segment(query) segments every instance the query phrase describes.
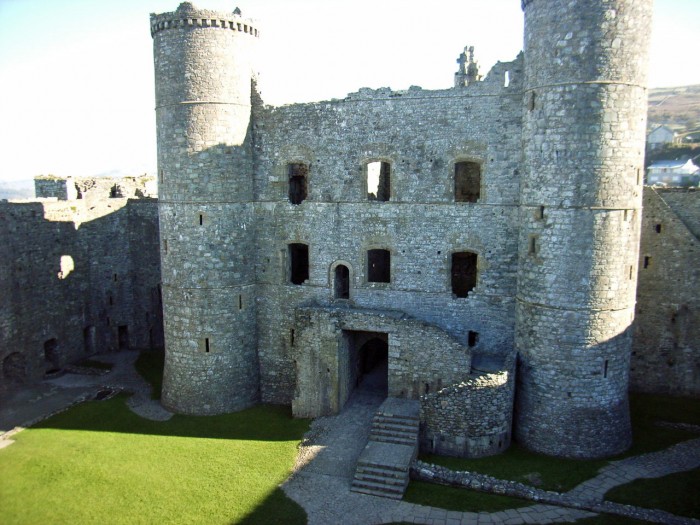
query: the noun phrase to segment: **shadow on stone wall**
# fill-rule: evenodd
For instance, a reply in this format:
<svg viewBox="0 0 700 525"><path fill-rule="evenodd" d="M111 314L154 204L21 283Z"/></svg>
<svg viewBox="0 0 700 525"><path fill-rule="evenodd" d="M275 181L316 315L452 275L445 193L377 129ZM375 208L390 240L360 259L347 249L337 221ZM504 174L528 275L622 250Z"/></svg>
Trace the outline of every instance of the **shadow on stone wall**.
<svg viewBox="0 0 700 525"><path fill-rule="evenodd" d="M0 257L0 359L3 381L25 382L40 379L47 371L96 353L134 348L162 347L163 341L157 203L155 199L110 199L110 210L90 221L89 214L99 215L79 200L18 203L0 202L0 242L3 248Z"/></svg>

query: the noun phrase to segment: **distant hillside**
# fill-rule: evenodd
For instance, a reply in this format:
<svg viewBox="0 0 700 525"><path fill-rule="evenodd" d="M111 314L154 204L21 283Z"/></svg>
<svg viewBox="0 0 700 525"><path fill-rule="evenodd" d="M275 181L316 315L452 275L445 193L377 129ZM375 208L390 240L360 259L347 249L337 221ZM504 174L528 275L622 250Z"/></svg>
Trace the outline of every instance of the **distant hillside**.
<svg viewBox="0 0 700 525"><path fill-rule="evenodd" d="M650 129L662 124L667 125L679 133L700 129L700 85L691 85L669 88L656 88L650 90L648 104L648 124Z"/></svg>
<svg viewBox="0 0 700 525"><path fill-rule="evenodd" d="M25 199L34 197L34 182L32 178L27 180L13 181L0 181L0 199Z"/></svg>

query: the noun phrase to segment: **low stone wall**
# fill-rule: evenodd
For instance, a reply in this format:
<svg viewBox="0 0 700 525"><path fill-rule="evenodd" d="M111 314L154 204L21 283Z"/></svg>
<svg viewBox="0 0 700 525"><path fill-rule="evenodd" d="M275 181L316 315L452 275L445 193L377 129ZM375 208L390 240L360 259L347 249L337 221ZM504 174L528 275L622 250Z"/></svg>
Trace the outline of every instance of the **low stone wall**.
<svg viewBox="0 0 700 525"><path fill-rule="evenodd" d="M584 501L573 495L538 489L525 484L507 480L498 479L487 475L464 471L453 471L444 467L415 460L410 469L411 479L475 490L482 492L508 496L546 504L583 510L599 513L604 513L624 516L648 522L684 525L696 521L691 519L673 515L664 511L653 509L648 509L606 501Z"/></svg>
<svg viewBox="0 0 700 525"><path fill-rule="evenodd" d="M464 457L480 457L500 453L510 445L514 394L515 364L514 358L508 358L505 363L502 370L496 372L475 374L469 380L451 386L434 393L421 396L421 421L420 444L421 451L445 455Z"/></svg>

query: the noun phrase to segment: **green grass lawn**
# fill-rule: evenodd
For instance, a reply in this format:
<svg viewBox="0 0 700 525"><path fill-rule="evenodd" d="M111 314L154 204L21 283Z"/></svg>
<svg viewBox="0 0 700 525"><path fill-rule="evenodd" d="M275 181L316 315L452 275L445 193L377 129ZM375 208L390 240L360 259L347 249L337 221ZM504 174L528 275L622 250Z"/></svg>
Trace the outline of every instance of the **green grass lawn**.
<svg viewBox="0 0 700 525"><path fill-rule="evenodd" d="M630 483L616 487L606 493L605 500L644 507L661 509L679 515L696 518L700 518L700 468L690 471L678 473L659 478L636 480Z"/></svg>
<svg viewBox="0 0 700 525"><path fill-rule="evenodd" d="M263 405L238 413L211 417L175 416L168 422L156 422L144 419L131 412L125 404L126 394L106 401L91 401L72 408L14 436L16 443L0 451L0 524L163 523L266 523L302 524L307 521L303 509L286 497L278 486L289 474L297 452L297 446L308 426L308 420L292 419L289 408Z"/></svg>
<svg viewBox="0 0 700 525"><path fill-rule="evenodd" d="M530 501L499 495L494 495L460 488L445 486L421 481L411 480L404 496L404 500L412 503L443 508L449 510L467 512L494 512L533 505Z"/></svg>

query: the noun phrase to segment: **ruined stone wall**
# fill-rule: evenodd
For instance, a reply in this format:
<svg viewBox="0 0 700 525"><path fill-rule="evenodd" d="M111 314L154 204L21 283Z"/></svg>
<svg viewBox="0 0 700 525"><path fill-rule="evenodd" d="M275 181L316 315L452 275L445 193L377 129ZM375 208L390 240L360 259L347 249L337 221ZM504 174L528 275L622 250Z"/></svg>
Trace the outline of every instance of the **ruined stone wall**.
<svg viewBox="0 0 700 525"><path fill-rule="evenodd" d="M400 92L362 89L343 100L254 109L256 160L255 172L258 304L258 337L262 395L264 401L289 403L295 378L289 349L296 305L333 305L333 269L343 263L350 271L350 307L400 311L439 327L466 345L469 331L479 334L473 350L497 354L512 353L515 282L517 267L517 211L520 158L520 60L496 65L483 82L454 90L428 91L415 88ZM469 250L478 254L477 286L464 298L455 298L451 288L451 253ZM454 162L468 160L482 165L481 194L477 203L454 201ZM390 197L386 203L367 198L366 163L379 160L391 164ZM309 278L301 285L290 284L288 243L303 243L309 246ZM379 248L391 251L391 277L389 283L367 282L367 250ZM288 202L289 163L303 163L308 166L307 198L297 206ZM506 70L511 83L503 86Z"/></svg>
<svg viewBox="0 0 700 525"><path fill-rule="evenodd" d="M467 379L471 370L471 353L469 348L461 344L442 329L393 310L354 309L343 306L330 307L303 307L296 310L294 321L294 340L290 350L296 381L295 395L292 404L294 414L305 418L337 413L342 407L354 388L353 362L357 357L344 336L349 332L386 334L388 343L388 396L417 399L422 392L439 390L446 385L459 384Z"/></svg>
<svg viewBox="0 0 700 525"><path fill-rule="evenodd" d="M636 391L680 395L700 396L700 243L700 192L683 189L659 189L645 186L639 258L639 273L631 367L631 388Z"/></svg>
<svg viewBox="0 0 700 525"><path fill-rule="evenodd" d="M148 348L162 345L162 323L158 293L159 277L157 203L153 200L106 199L101 208L82 200L15 203L0 202L0 241L4 248L0 253L0 357L4 379L26 381L41 378L46 370L56 368L88 355L125 348Z"/></svg>
<svg viewBox="0 0 700 525"><path fill-rule="evenodd" d="M507 449L511 441L511 431L515 385L515 358L507 358L502 371L490 373L475 372L468 380L433 393L420 396L421 410L420 449L424 452L461 457L480 457L499 453Z"/></svg>

